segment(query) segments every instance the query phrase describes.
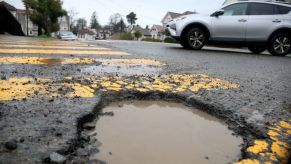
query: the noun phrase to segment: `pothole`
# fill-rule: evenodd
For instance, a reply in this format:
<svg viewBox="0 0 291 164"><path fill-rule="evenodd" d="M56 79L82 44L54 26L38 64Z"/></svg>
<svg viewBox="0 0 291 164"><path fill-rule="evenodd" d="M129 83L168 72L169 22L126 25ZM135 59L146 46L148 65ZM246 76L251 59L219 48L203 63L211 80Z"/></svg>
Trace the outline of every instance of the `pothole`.
<svg viewBox="0 0 291 164"><path fill-rule="evenodd" d="M242 139L233 135L232 131L228 129L226 124L215 118L205 113L193 108L187 107L182 104L159 101L141 101L114 103L101 111L108 114L99 117L95 130L90 134L97 134L96 138L100 144L98 153L90 156L91 160L96 159L103 161L109 164L175 164L179 163L186 164L190 164L197 163L201 164L208 163L230 163L238 161L240 159Z"/></svg>

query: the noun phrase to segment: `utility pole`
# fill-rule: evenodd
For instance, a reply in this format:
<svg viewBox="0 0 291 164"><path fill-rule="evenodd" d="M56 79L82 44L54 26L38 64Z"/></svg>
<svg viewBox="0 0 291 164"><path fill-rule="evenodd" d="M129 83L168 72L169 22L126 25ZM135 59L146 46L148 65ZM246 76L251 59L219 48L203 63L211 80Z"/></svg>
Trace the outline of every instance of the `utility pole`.
<svg viewBox="0 0 291 164"><path fill-rule="evenodd" d="M29 6L25 5L26 11L26 31L27 33L26 34L28 37L29 33L29 28L28 30L29 26L28 28L29 23L28 18L29 20L29 16L28 7Z"/></svg>

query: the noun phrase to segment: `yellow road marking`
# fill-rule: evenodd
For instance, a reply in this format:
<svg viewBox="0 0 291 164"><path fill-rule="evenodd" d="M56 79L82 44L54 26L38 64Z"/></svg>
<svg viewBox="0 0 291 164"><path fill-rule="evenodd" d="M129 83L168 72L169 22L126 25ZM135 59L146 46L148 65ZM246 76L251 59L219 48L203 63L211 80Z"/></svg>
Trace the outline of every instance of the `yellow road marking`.
<svg viewBox="0 0 291 164"><path fill-rule="evenodd" d="M89 98L94 97L94 90L87 86L82 85L78 83L55 83L50 80L51 79L46 79L22 77L23 78L10 78L6 80L0 80L0 101L20 100L31 97L37 95L45 95L50 97L57 96L61 96L63 95L59 93L59 89L69 91L63 96L68 97L74 97Z"/></svg>
<svg viewBox="0 0 291 164"><path fill-rule="evenodd" d="M4 48L2 47L8 48L6 47L11 48L40 48L47 49L45 48L54 49L70 49L75 50L73 49L84 50L111 50L108 48L88 46L81 47L79 46L60 46L56 45L58 46L46 45L1 45L0 43L0 48Z"/></svg>
<svg viewBox="0 0 291 164"><path fill-rule="evenodd" d="M0 63L3 64L46 64L50 65L59 64L90 64L96 62L101 62L103 66L114 65L135 66L145 65L156 66L163 66L166 64L161 63L158 61L156 61L148 59L104 59L84 58L51 58L33 57L29 57L27 56L23 57L13 56L15 57L7 56L2 56L4 57L0 57Z"/></svg>
<svg viewBox="0 0 291 164"><path fill-rule="evenodd" d="M0 45L6 45L4 44L8 45L6 44L11 45L11 44L16 45L47 45L56 46L54 45L61 46L68 46L68 45L81 47L85 46L83 47L88 47L88 44L78 43L80 42L74 43L65 43L61 42L55 43L50 42L52 43L36 42L1 42L0 40Z"/></svg>
<svg viewBox="0 0 291 164"><path fill-rule="evenodd" d="M135 79L134 81L130 79L117 77L102 77L100 80L93 77L88 79L93 83L97 84L97 88L100 88L106 91L110 90L119 91L125 89L130 89L137 90L141 92L155 91L166 92L173 92L173 93L190 91L194 93L202 89L206 90L221 89L234 89L239 88L239 84L231 83L227 81L215 78L213 78L203 74L190 75L184 74L172 74L170 75L165 75L149 78L150 79L145 78ZM191 88L195 87L195 89Z"/></svg>
<svg viewBox="0 0 291 164"><path fill-rule="evenodd" d="M31 57L0 57L0 63L8 64L12 63L17 64L33 64L40 65L45 64L49 65L64 64L90 64L95 62L95 60L94 59L86 58L61 58L57 59L49 58Z"/></svg>
<svg viewBox="0 0 291 164"><path fill-rule="evenodd" d="M73 55L71 54L80 55L132 55L128 53L127 52L117 51L89 51L71 50L50 50L32 49L0 49L0 53L14 54L18 53L23 54L58 54Z"/></svg>

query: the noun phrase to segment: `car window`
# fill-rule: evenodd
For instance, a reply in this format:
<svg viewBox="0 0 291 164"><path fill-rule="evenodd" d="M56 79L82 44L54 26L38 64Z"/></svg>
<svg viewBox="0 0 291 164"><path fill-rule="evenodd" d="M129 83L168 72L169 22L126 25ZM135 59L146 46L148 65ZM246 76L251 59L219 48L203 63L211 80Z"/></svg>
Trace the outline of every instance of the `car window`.
<svg viewBox="0 0 291 164"><path fill-rule="evenodd" d="M279 14L287 14L291 11L291 7L281 6L277 5L277 7Z"/></svg>
<svg viewBox="0 0 291 164"><path fill-rule="evenodd" d="M274 15L279 13L277 11L275 5L260 3L251 3L249 7L249 15Z"/></svg>
<svg viewBox="0 0 291 164"><path fill-rule="evenodd" d="M226 8L222 8L224 9L224 13L223 16L227 16L242 15L246 15L247 7L247 3L237 3L239 4L235 4L225 7Z"/></svg>

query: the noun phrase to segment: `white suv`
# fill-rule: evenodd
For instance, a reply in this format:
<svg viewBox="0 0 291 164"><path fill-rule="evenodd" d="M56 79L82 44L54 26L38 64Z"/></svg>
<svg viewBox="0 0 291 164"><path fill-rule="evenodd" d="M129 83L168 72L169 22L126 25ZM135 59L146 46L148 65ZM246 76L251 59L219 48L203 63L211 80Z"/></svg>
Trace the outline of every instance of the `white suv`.
<svg viewBox="0 0 291 164"><path fill-rule="evenodd" d="M183 47L198 50L202 48L206 44L219 45L217 44L243 46L247 46L251 52L259 54L267 49L272 55L283 56L287 55L291 49L291 3L252 1L242 1L234 3L228 5L210 15L205 16L197 14L182 16L175 19L167 24L167 28L172 37L179 41Z"/></svg>

